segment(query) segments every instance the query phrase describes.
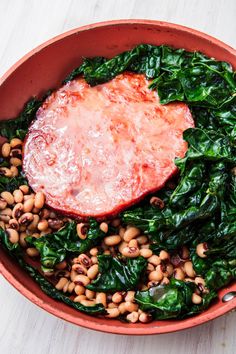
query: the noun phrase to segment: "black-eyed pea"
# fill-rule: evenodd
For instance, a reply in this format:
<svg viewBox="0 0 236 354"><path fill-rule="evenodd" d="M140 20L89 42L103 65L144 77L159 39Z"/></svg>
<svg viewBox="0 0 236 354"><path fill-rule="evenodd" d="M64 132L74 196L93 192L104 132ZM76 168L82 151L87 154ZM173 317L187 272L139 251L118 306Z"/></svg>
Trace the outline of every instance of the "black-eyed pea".
<svg viewBox="0 0 236 354"><path fill-rule="evenodd" d="M11 165L10 170L12 174L12 177L17 177L19 173L18 168L16 166L12 166Z"/></svg>
<svg viewBox="0 0 236 354"><path fill-rule="evenodd" d="M120 227L119 230L119 234L122 239L124 238L124 234L126 229L124 227Z"/></svg>
<svg viewBox="0 0 236 354"><path fill-rule="evenodd" d="M128 258L135 258L139 256L140 252L139 248L133 247L126 247L122 250L121 254L122 252L122 255Z"/></svg>
<svg viewBox="0 0 236 354"><path fill-rule="evenodd" d="M31 212L34 206L34 199L35 198L31 197L26 200L24 200L23 209L25 213L27 212Z"/></svg>
<svg viewBox="0 0 236 354"><path fill-rule="evenodd" d="M27 194L29 193L29 186L27 185L21 185L19 188L25 196Z"/></svg>
<svg viewBox="0 0 236 354"><path fill-rule="evenodd" d="M126 307L126 302L121 302L123 303L120 303L118 307L120 314L125 314L123 313L127 312Z"/></svg>
<svg viewBox="0 0 236 354"><path fill-rule="evenodd" d="M149 263L147 265L147 271L150 272L155 270L155 268L153 264Z"/></svg>
<svg viewBox="0 0 236 354"><path fill-rule="evenodd" d="M6 158L7 157L9 157L11 149L11 145L10 144L6 142L6 143L3 144L1 149L2 155L2 156Z"/></svg>
<svg viewBox="0 0 236 354"><path fill-rule="evenodd" d="M136 239L133 239L129 241L128 246L128 247L133 248L131 247L138 248L139 247L138 243Z"/></svg>
<svg viewBox="0 0 236 354"><path fill-rule="evenodd" d="M124 234L124 238L123 236L125 242L128 242L133 239L140 235L140 230L138 228L134 227L130 226L132 227L127 228Z"/></svg>
<svg viewBox="0 0 236 354"><path fill-rule="evenodd" d="M73 281L74 281L75 284L81 285L86 287L90 282L90 279L86 276L82 274L80 274L76 275L76 276Z"/></svg>
<svg viewBox="0 0 236 354"><path fill-rule="evenodd" d="M96 294L95 292L88 289L85 290L85 295L87 298L87 299L91 300L95 298Z"/></svg>
<svg viewBox="0 0 236 354"><path fill-rule="evenodd" d="M16 148L20 148L21 147L23 143L21 139L17 138L13 138L12 140L11 138L10 145L12 149Z"/></svg>
<svg viewBox="0 0 236 354"><path fill-rule="evenodd" d="M98 248L95 247L91 249L90 250L89 252L91 256L97 256L98 252Z"/></svg>
<svg viewBox="0 0 236 354"><path fill-rule="evenodd" d="M118 235L110 235L112 236L108 236L104 238L104 242L106 246L114 246L118 245L121 241L122 240L120 236Z"/></svg>
<svg viewBox="0 0 236 354"><path fill-rule="evenodd" d="M76 294L77 295L83 295L84 294L86 289L85 288L84 286L80 285L75 285L74 287L74 291Z"/></svg>
<svg viewBox="0 0 236 354"><path fill-rule="evenodd" d="M7 207L7 203L5 199L1 198L0 199L0 210L2 210L6 208Z"/></svg>
<svg viewBox="0 0 236 354"><path fill-rule="evenodd" d="M28 225L28 230L32 231L36 230L40 219L39 216L40 215L35 214L34 216L33 214L33 218L32 222Z"/></svg>
<svg viewBox="0 0 236 354"><path fill-rule="evenodd" d="M125 300L124 298L125 302L133 302L134 300L135 295L135 291L127 291L126 295L125 296Z"/></svg>
<svg viewBox="0 0 236 354"><path fill-rule="evenodd" d="M112 303L110 303L106 306L109 308L118 308L119 305L116 303L111 302Z"/></svg>
<svg viewBox="0 0 236 354"><path fill-rule="evenodd" d="M140 252L140 256L144 257L145 258L150 258L152 255L152 250L148 249L141 249Z"/></svg>
<svg viewBox="0 0 236 354"><path fill-rule="evenodd" d="M157 268L159 269L153 271L149 273L148 277L150 281L159 282L163 279L163 274L160 268Z"/></svg>
<svg viewBox="0 0 236 354"><path fill-rule="evenodd" d="M195 304L200 304L202 301L202 297L199 295L195 293L193 293L192 296L192 302Z"/></svg>
<svg viewBox="0 0 236 354"><path fill-rule="evenodd" d="M101 231L103 231L105 233L109 232L108 231L108 224L106 222L102 222L99 227Z"/></svg>
<svg viewBox="0 0 236 354"><path fill-rule="evenodd" d="M93 306L96 304L94 300L90 300L84 299L86 300L82 300L79 302L83 305L88 307Z"/></svg>
<svg viewBox="0 0 236 354"><path fill-rule="evenodd" d="M41 209L34 207L33 206L32 213L37 214L41 211L39 210Z"/></svg>
<svg viewBox="0 0 236 354"><path fill-rule="evenodd" d="M7 228L6 231L7 234L10 241L10 242L14 244L19 242L19 234L17 230L11 228Z"/></svg>
<svg viewBox="0 0 236 354"><path fill-rule="evenodd" d="M87 225L83 223L78 223L76 227L77 231L77 234L79 238L83 240L86 239L87 235Z"/></svg>
<svg viewBox="0 0 236 354"><path fill-rule="evenodd" d="M91 258L92 264L97 264L98 262L98 258L96 256L92 256Z"/></svg>
<svg viewBox="0 0 236 354"><path fill-rule="evenodd" d="M35 257L39 256L39 252L36 248L32 247L30 247L26 249L26 252L29 257Z"/></svg>
<svg viewBox="0 0 236 354"><path fill-rule="evenodd" d="M111 253L111 251L110 250L106 250L102 253L105 255L110 255Z"/></svg>
<svg viewBox="0 0 236 354"><path fill-rule="evenodd" d="M18 167L22 165L22 160L20 158L16 157L11 157L10 160L10 164L16 167Z"/></svg>
<svg viewBox="0 0 236 354"><path fill-rule="evenodd" d="M13 177L13 175L11 169L10 169L6 167L0 167L0 175L2 175L6 177Z"/></svg>
<svg viewBox="0 0 236 354"><path fill-rule="evenodd" d="M162 281L161 282L162 285L166 285L170 283L170 281L168 277L163 277Z"/></svg>
<svg viewBox="0 0 236 354"><path fill-rule="evenodd" d="M97 275L99 271L98 264L96 264L92 265L89 269L88 267L87 274L87 275L91 280L96 278Z"/></svg>
<svg viewBox="0 0 236 354"><path fill-rule="evenodd" d="M167 276L169 276L169 277L173 274L174 270L174 268L172 264L171 263L167 263L169 264L166 264L165 271L167 272Z"/></svg>
<svg viewBox="0 0 236 354"><path fill-rule="evenodd" d="M71 281L74 281L75 278L78 274L75 270L71 269L70 273L70 277Z"/></svg>
<svg viewBox="0 0 236 354"><path fill-rule="evenodd" d="M194 280L195 284L198 285L202 285L204 287L206 285L205 280L201 277L196 277Z"/></svg>
<svg viewBox="0 0 236 354"><path fill-rule="evenodd" d="M6 228L6 224L2 221L0 221L0 229L1 227L4 231Z"/></svg>
<svg viewBox="0 0 236 354"><path fill-rule="evenodd" d="M150 248L150 244L144 244L139 247L142 249L149 249Z"/></svg>
<svg viewBox="0 0 236 354"><path fill-rule="evenodd" d="M185 260L189 258L190 253L187 247L185 246L183 246L181 252L181 258Z"/></svg>
<svg viewBox="0 0 236 354"><path fill-rule="evenodd" d="M104 307L108 306L107 305L107 298L105 293L101 292L97 292L96 295L96 303L99 304L99 303L103 304Z"/></svg>
<svg viewBox="0 0 236 354"><path fill-rule="evenodd" d="M58 230L63 227L64 223L63 220L57 219L50 219L49 217L48 221L48 225L51 229L56 230Z"/></svg>
<svg viewBox="0 0 236 354"><path fill-rule="evenodd" d="M1 194L1 198L2 198L6 201L8 205L10 205L14 204L15 200L14 202L14 198L13 196L10 192L6 191L3 191Z"/></svg>
<svg viewBox="0 0 236 354"><path fill-rule="evenodd" d="M15 190L14 189L13 195L15 203L22 203L22 202L24 198L23 192L19 189Z"/></svg>
<svg viewBox="0 0 236 354"><path fill-rule="evenodd" d="M122 292L117 292L113 294L112 298L112 302L117 304L122 302L123 298L123 297L121 293Z"/></svg>
<svg viewBox="0 0 236 354"><path fill-rule="evenodd" d="M184 263L184 270L188 277L192 278L196 276L196 272L194 271L192 262L190 261L188 261Z"/></svg>
<svg viewBox="0 0 236 354"><path fill-rule="evenodd" d="M39 209L41 209L44 205L45 201L45 197L44 193L40 191L41 192L37 192L35 195L34 206Z"/></svg>
<svg viewBox="0 0 236 354"><path fill-rule="evenodd" d="M118 249L121 254L122 254L124 248L128 247L128 243L124 241L123 241L119 244Z"/></svg>
<svg viewBox="0 0 236 354"><path fill-rule="evenodd" d="M150 314L143 312L139 315L139 321L143 323L147 323L151 321L152 320L152 316Z"/></svg>
<svg viewBox="0 0 236 354"><path fill-rule="evenodd" d="M140 235L142 236L138 236L136 239L139 245L145 245L148 241L148 237L144 235Z"/></svg>
<svg viewBox="0 0 236 354"><path fill-rule="evenodd" d="M15 219L19 219L24 212L23 204L21 203L17 203L14 207L12 211L12 217Z"/></svg>
<svg viewBox="0 0 236 354"><path fill-rule="evenodd" d="M170 256L168 252L164 250L162 250L159 255L160 259L163 261L169 260L170 258Z"/></svg>
<svg viewBox="0 0 236 354"><path fill-rule="evenodd" d="M56 264L55 267L56 269L61 270L65 269L67 267L67 263L65 260L61 262Z"/></svg>
<svg viewBox="0 0 236 354"><path fill-rule="evenodd" d="M185 274L183 270L179 267L180 268L175 268L173 274L175 279L180 280L184 280L185 276Z"/></svg>
<svg viewBox="0 0 236 354"><path fill-rule="evenodd" d="M78 274L82 274L87 275L87 268L81 264L76 263L72 265L72 270L75 270Z"/></svg>
<svg viewBox="0 0 236 354"><path fill-rule="evenodd" d="M138 321L139 317L139 313L136 311L134 311L130 313L126 316L127 321L131 323L136 323Z"/></svg>
<svg viewBox="0 0 236 354"><path fill-rule="evenodd" d="M62 290L65 294L66 293L68 292L69 284L70 286L70 281L67 281L67 282L64 286Z"/></svg>
<svg viewBox="0 0 236 354"><path fill-rule="evenodd" d="M196 250L197 255L201 258L205 258L208 256L204 253L208 250L208 246L206 242L202 243L201 243L197 245Z"/></svg>
<svg viewBox="0 0 236 354"><path fill-rule="evenodd" d="M48 221L45 219L41 220L38 222L38 223L37 227L39 231L44 231L48 229Z"/></svg>
<svg viewBox="0 0 236 354"><path fill-rule="evenodd" d="M120 312L118 308L112 308L110 309L108 308L106 309L107 313L106 317L109 318L115 318L119 316L120 314Z"/></svg>
<svg viewBox="0 0 236 354"><path fill-rule="evenodd" d="M88 268L91 267L92 263L91 259L85 254L80 254L78 257L79 262L83 265Z"/></svg>
<svg viewBox="0 0 236 354"><path fill-rule="evenodd" d="M67 290L70 294L71 293L74 291L75 285L73 282L69 282L69 285Z"/></svg>
<svg viewBox="0 0 236 354"><path fill-rule="evenodd" d="M79 295L75 297L73 301L76 302L82 303L80 302L86 300L86 296L84 295Z"/></svg>
<svg viewBox="0 0 236 354"><path fill-rule="evenodd" d="M5 210L0 210L0 215L3 216L7 216L11 218L12 216L12 209L8 208L3 209Z"/></svg>
<svg viewBox="0 0 236 354"><path fill-rule="evenodd" d="M19 224L17 220L15 219L10 219L9 222L9 227L18 231L19 231Z"/></svg>
<svg viewBox="0 0 236 354"><path fill-rule="evenodd" d="M128 301L126 302L125 303L125 307L127 312L131 312L139 310L138 309L138 304L137 304L133 302Z"/></svg>

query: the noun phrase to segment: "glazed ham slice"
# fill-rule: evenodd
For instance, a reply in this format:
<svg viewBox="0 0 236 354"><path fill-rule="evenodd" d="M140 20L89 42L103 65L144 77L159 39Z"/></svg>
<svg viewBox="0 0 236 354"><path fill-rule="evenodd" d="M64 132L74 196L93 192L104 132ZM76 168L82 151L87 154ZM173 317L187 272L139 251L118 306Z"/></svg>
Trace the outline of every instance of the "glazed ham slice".
<svg viewBox="0 0 236 354"><path fill-rule="evenodd" d="M42 191L46 194L46 201L49 206L65 214L81 218L94 217L101 219L115 215L124 209L138 201L146 195L161 188L165 183L176 171L175 158L184 156L187 146L182 137L183 130L195 126L190 111L185 103L173 103L166 105L160 105L157 93L148 89L149 83L144 76L140 74L124 73L107 83L91 87L81 78L68 83L49 96L37 113L37 119L32 123L25 141L23 167L30 185L35 192Z"/></svg>

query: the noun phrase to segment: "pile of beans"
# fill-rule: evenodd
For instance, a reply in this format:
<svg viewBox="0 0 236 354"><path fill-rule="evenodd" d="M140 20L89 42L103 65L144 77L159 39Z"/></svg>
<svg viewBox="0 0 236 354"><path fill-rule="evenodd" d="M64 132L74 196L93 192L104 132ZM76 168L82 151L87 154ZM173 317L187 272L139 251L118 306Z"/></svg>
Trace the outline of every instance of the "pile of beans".
<svg viewBox="0 0 236 354"><path fill-rule="evenodd" d="M106 318L113 318L124 316L131 323L141 322L146 323L152 320L151 315L142 311L135 301L135 291L117 292L110 294L88 290L86 287L99 273L97 254L121 255L127 258L134 258L141 256L147 259L147 282L141 286L139 290L144 290L159 284L168 284L171 277L181 280L195 282L197 289L192 295L192 302L199 305L202 301L202 294L207 292L204 279L195 273L192 262L189 258L189 251L185 246L175 254L170 254L164 249L158 254L154 254L150 248L150 241L147 235L143 235L140 229L130 225L124 226L119 219L100 223L100 228L106 235L110 223L118 230L117 234L105 236L101 244L91 249L85 254L80 254L77 258L65 260L56 265L54 272L44 274L55 283L55 288L67 294L75 301L87 306L92 306L99 303L103 304L107 311ZM38 257L39 253L37 249L28 245L25 239L29 234L37 238L60 229L69 219L58 215L45 206L45 195L41 192L35 193L26 185L22 185L12 192L2 191L0 199L0 227L6 231L11 243L19 243L29 257ZM22 143L20 139L15 138L2 145L2 157L9 163L9 167L0 167L0 174L10 178L18 176L22 163ZM86 239L87 225L83 223L77 223L77 233L79 238ZM207 243L197 244L196 253L202 258L206 257ZM153 197L149 202L153 203Z"/></svg>

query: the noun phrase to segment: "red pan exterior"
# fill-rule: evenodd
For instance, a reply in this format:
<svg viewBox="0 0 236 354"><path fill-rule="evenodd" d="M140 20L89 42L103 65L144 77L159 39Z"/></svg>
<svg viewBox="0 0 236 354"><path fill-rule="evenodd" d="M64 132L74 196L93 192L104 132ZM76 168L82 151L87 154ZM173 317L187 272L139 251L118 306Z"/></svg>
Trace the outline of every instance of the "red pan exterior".
<svg viewBox="0 0 236 354"><path fill-rule="evenodd" d="M99 23L78 28L65 33L50 40L33 50L12 66L0 80L0 120L14 118L21 110L26 101L33 96L42 94L51 88L56 88L70 71L81 63L82 57L97 56L111 57L140 43L148 43L157 45L165 44L180 48L184 48L191 51L198 50L217 59L229 62L236 68L236 51L222 42L201 32L178 25L163 22L143 20L118 20ZM201 314L191 318L179 321L173 320L152 322L148 324L127 324L114 320L107 320L88 316L52 299L43 293L39 286L0 248L0 271L7 280L21 293L37 305L58 317L80 326L109 333L140 335L156 334L172 332L196 326L220 316L236 307L236 298L230 302L224 304L218 299L208 310ZM236 283L220 292L220 298L230 290L236 290Z"/></svg>

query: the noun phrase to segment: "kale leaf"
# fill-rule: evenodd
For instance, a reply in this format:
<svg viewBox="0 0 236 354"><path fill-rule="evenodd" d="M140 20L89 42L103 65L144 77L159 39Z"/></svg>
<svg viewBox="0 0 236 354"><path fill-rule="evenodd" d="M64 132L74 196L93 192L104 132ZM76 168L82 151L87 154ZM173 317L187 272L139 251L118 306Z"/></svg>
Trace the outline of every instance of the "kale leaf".
<svg viewBox="0 0 236 354"><path fill-rule="evenodd" d="M99 273L98 277L89 284L87 288L93 291L106 292L119 291L134 290L136 289L143 274L145 270L147 263L146 259L142 257L138 257L133 259L128 259L124 260L113 257L109 255L99 255L98 258L99 269Z"/></svg>

